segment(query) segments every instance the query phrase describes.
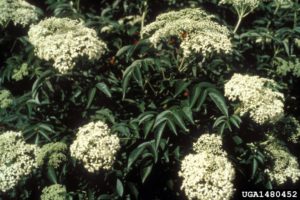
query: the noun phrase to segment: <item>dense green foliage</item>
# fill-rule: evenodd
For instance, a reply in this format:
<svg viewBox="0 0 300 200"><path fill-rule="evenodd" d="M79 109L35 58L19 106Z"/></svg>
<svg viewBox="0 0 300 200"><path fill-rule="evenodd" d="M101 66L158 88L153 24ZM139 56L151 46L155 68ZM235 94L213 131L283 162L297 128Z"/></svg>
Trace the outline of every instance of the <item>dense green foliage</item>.
<svg viewBox="0 0 300 200"><path fill-rule="evenodd" d="M36 144L40 149L39 165L29 176L23 177L14 188L4 192L0 191L0 199L39 199L43 191L46 200L52 195L56 195L58 199L143 199L188 199L181 188L182 180L178 175L183 158L192 151L193 143L204 133L217 133L223 137L223 147L236 171L233 184L236 190L233 198L237 199L242 189L284 189L300 188L300 181L288 180L278 185L267 172L275 162L272 156L281 155L294 155L290 157L295 164L300 158L300 127L300 94L299 90L300 64L300 4L299 0L287 1L261 1L258 6L245 13L237 13L238 8L227 4L221 4L216 0L191 0L187 1L171 0L97 0L73 1L61 0L29 1L29 3L37 7L39 20L43 20L50 17L68 18L81 21L82 25L94 30L99 38L107 45L105 53L99 50L90 62L88 52L80 54L73 69L63 73L53 67L53 60L37 56L33 43L28 37L30 27L11 22L0 24L0 133L7 131L21 132L27 144ZM205 56L198 52L185 57L180 41L189 37L188 32L181 32L180 39L172 36L154 46L149 40L147 35L142 35L141 30L154 21L159 14L185 8L200 8L213 15L213 22L224 26L229 30L228 35L232 45L232 51L212 53L205 49L209 53ZM224 86L235 73L254 75L274 80L274 84L267 85L270 90L284 94L284 115L274 123L255 123L249 114L241 115L239 102L228 99L224 94ZM115 161L110 170L101 170L97 173L89 173L71 154L69 148L74 141L79 128L93 121L101 121L106 123L113 134L117 135L120 141ZM62 190L61 194L50 194L54 189L46 189L53 184ZM80 43L88 39L83 37L90 32L80 29ZM272 144L278 145L283 154L274 151ZM281 141L271 142L267 140L271 137ZM284 165L290 161L277 161ZM211 42L212 47L219 42ZM55 53L52 59L60 55ZM226 30L217 27L216 30Z"/></svg>

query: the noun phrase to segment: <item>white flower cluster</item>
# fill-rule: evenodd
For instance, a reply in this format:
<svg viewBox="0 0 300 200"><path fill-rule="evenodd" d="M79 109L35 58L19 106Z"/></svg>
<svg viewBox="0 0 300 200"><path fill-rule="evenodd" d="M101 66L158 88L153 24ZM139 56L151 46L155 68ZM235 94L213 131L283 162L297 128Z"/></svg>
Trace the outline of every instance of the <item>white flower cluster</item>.
<svg viewBox="0 0 300 200"><path fill-rule="evenodd" d="M38 57L47 61L54 61L54 67L61 73L65 73L73 69L76 64L76 59L78 59L86 56L88 60L93 61L99 59L105 52L107 48L106 44L101 40L98 39L96 31L92 29L85 27L81 22L67 18L60 18L52 17L42 21L38 24L31 27L28 34L29 36L29 40L33 45L35 47L35 51Z"/></svg>
<svg viewBox="0 0 300 200"><path fill-rule="evenodd" d="M223 153L227 153L222 149L222 138L218 135L214 134L210 134L204 133L206 134L202 134L194 144L193 142L193 150L197 153L201 153L199 152L205 151L209 152L215 155L226 155Z"/></svg>
<svg viewBox="0 0 300 200"><path fill-rule="evenodd" d="M10 22L11 21L16 25L18 24L24 27L34 22L38 21L39 16L38 11L38 9L34 6L28 3L24 0L0 0L0 14L1 12L0 19L0 25L4 25Z"/></svg>
<svg viewBox="0 0 300 200"><path fill-rule="evenodd" d="M295 144L300 143L300 124L298 120L294 117L288 117L286 121L286 125L285 127L286 131L289 131L289 137L287 139L288 141L293 143Z"/></svg>
<svg viewBox="0 0 300 200"><path fill-rule="evenodd" d="M130 15L121 18L116 22L118 23L114 25L110 24L105 26L101 28L100 32L103 33L110 33L110 34L118 30L117 28L116 30L116 26L127 26L125 25L135 26L137 24L141 23L142 19L142 16L138 15Z"/></svg>
<svg viewBox="0 0 300 200"><path fill-rule="evenodd" d="M295 39L295 44L297 48L300 48L300 39L296 38Z"/></svg>
<svg viewBox="0 0 300 200"><path fill-rule="evenodd" d="M272 131L269 131L273 133L273 134L280 135L280 137L285 139L285 141L296 144L300 144L300 122L293 116L289 115L284 117L281 120L277 122Z"/></svg>
<svg viewBox="0 0 300 200"><path fill-rule="evenodd" d="M300 77L300 59L298 58L296 58L292 60L285 60L281 58L276 58L274 62L275 65L277 66L276 73L281 76L286 76L291 74L292 75L296 77Z"/></svg>
<svg viewBox="0 0 300 200"><path fill-rule="evenodd" d="M101 169L107 170L111 169L114 162L116 153L120 148L120 143L119 138L115 135L110 134L110 130L106 124L100 121L97 122L91 122L79 128L76 139L73 143L70 148L71 156L81 161L86 169L91 173L96 172Z"/></svg>
<svg viewBox="0 0 300 200"><path fill-rule="evenodd" d="M17 69L15 69L13 70L12 79L16 81L19 81L24 79L24 77L28 76L29 72L28 68L28 64L26 63L22 63L21 67Z"/></svg>
<svg viewBox="0 0 300 200"><path fill-rule="evenodd" d="M272 136L267 136L269 137L267 141L268 142L264 144L264 149L269 155L273 162L273 165L266 169L265 171L270 178L272 182L278 185L281 185L287 182L289 178L293 183L294 183L298 181L300 177L300 172L299 163L297 162L297 158L291 154L287 148L280 143L276 138Z"/></svg>
<svg viewBox="0 0 300 200"><path fill-rule="evenodd" d="M287 7L285 6L289 7L293 5L293 0L274 0L274 3L279 6L284 6Z"/></svg>
<svg viewBox="0 0 300 200"><path fill-rule="evenodd" d="M252 10L256 8L257 6L258 8L258 6L261 1L262 0L222 0L218 3L221 4L229 4L236 8L240 8L245 7Z"/></svg>
<svg viewBox="0 0 300 200"><path fill-rule="evenodd" d="M38 166L42 166L45 165L50 166L56 169L60 167L62 164L66 162L68 158L67 159L68 148L66 144L62 142L58 142L54 143L49 143L42 146L37 152L36 161Z"/></svg>
<svg viewBox="0 0 300 200"><path fill-rule="evenodd" d="M153 43L156 48L160 42L170 37L174 36L181 40L180 46L183 50L183 56L188 57L194 53L198 53L203 55L204 57L213 52L221 53L220 52L228 53L232 51L232 46L231 42L229 38L230 33L228 29L224 26L222 26L212 20L213 16L208 14L204 11L198 8L189 8L178 11L173 11L159 15L156 19L156 21L151 23L143 28L141 35L150 36L149 41Z"/></svg>
<svg viewBox="0 0 300 200"><path fill-rule="evenodd" d="M3 109L8 108L13 102L12 96L9 90L2 89L4 90L0 90L0 108Z"/></svg>
<svg viewBox="0 0 300 200"><path fill-rule="evenodd" d="M233 101L240 100L240 105L239 110L241 116L249 112L250 118L259 124L272 123L276 122L283 117L284 113L284 103L283 105L284 98L283 94L273 90L270 88L276 86L276 84L273 80L256 76L243 75L239 74L234 74L230 80L225 84L225 95L229 100Z"/></svg>
<svg viewBox="0 0 300 200"><path fill-rule="evenodd" d="M34 145L26 144L20 132L6 131L0 135L0 191L5 192L11 189L25 176L29 175L36 166L35 158L36 150L36 146Z"/></svg>
<svg viewBox="0 0 300 200"><path fill-rule="evenodd" d="M55 184L48 187L46 187L42 190L41 199L42 200L66 200L67 198L67 191L65 187L65 186L59 184Z"/></svg>
<svg viewBox="0 0 300 200"><path fill-rule="evenodd" d="M181 187L184 191L188 199L193 200L224 200L231 199L233 194L235 190L232 183L235 177L235 171L232 164L230 162L227 157L227 153L221 148L222 140L220 136L205 134L203 134L194 145L194 150L197 154L190 154L185 157L182 161L179 176L183 178L182 186ZM207 144L204 144L206 140Z"/></svg>

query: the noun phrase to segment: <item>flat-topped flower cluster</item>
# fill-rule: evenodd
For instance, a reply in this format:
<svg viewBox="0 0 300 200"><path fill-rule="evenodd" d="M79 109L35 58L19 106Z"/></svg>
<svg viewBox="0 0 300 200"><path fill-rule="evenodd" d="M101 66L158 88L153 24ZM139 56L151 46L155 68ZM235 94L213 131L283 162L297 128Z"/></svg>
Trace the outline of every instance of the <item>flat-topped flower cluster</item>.
<svg viewBox="0 0 300 200"><path fill-rule="evenodd" d="M28 33L29 37L29 40L35 48L35 52L38 57L47 61L54 61L54 67L61 73L66 73L73 69L76 64L77 59L81 58L85 56L87 57L89 61L94 61L102 57L102 56L106 51L107 48L105 43L97 37L97 34L95 30L85 27L82 22L75 20L67 18L61 18L51 17L40 22L36 25L32 25Z"/></svg>
<svg viewBox="0 0 300 200"><path fill-rule="evenodd" d="M27 75L28 77L29 72L28 68L28 64L26 63L22 63L20 67L18 69L14 69L13 71L12 78L13 80L18 81L23 80Z"/></svg>
<svg viewBox="0 0 300 200"><path fill-rule="evenodd" d="M266 78L262 78L258 76L253 76L238 74L234 74L231 78L225 85L225 95L229 100L234 101L239 101L239 112L241 116L249 112L250 118L259 124L272 123L276 122L283 117L284 113L284 97L282 93L278 92L273 89L276 85L275 81Z"/></svg>
<svg viewBox="0 0 300 200"><path fill-rule="evenodd" d="M179 176L183 178L181 187L184 191L189 200L195 200L193 199L201 200L216 200L231 199L232 196L235 190L234 188L233 181L235 177L235 171L232 164L230 162L227 157L227 153L222 149L222 137L214 134L204 134L200 136L197 142L194 143L193 150L197 153L193 154L188 154L182 161Z"/></svg>
<svg viewBox="0 0 300 200"><path fill-rule="evenodd" d="M5 192L11 189L24 177L30 174L35 167L36 167L36 163L35 159L36 151L37 149L35 145L26 144L20 132L8 131L0 134L0 191Z"/></svg>
<svg viewBox="0 0 300 200"><path fill-rule="evenodd" d="M218 3L223 4L229 4L235 7L249 7L251 9L255 9L259 4L262 0L222 0Z"/></svg>
<svg viewBox="0 0 300 200"><path fill-rule="evenodd" d="M288 149L277 139L273 136L269 135L268 136L267 142L264 142L262 146L266 152L272 160L273 162L265 171L268 176L269 176L271 181L277 185L281 185L285 183L289 180L290 180L294 183L296 183L300 178L300 171L299 164L296 157L290 153Z"/></svg>
<svg viewBox="0 0 300 200"><path fill-rule="evenodd" d="M38 166L42 166L44 165L56 168L60 167L63 163L67 161L67 157L68 147L65 143L61 142L55 142L57 143L52 143L46 144L39 149L37 153L37 158L36 158Z"/></svg>
<svg viewBox="0 0 300 200"><path fill-rule="evenodd" d="M24 0L0 0L0 25L2 26L9 23L9 22L13 22L15 26L16 25L20 25L24 27L38 21L39 17L39 13L38 8L28 3Z"/></svg>
<svg viewBox="0 0 300 200"><path fill-rule="evenodd" d="M116 154L120 148L120 143L119 138L115 135L111 134L110 130L106 124L100 121L96 122L91 122L79 128L78 132L76 136L77 136L73 143L70 147L71 156L82 162L85 168L91 173L96 172L102 169L107 170L111 169L115 160Z"/></svg>
<svg viewBox="0 0 300 200"><path fill-rule="evenodd" d="M55 184L47 187L46 187L42 190L41 199L42 200L66 200L67 198L67 192L66 187L60 184Z"/></svg>
<svg viewBox="0 0 300 200"><path fill-rule="evenodd" d="M232 49L232 45L229 37L230 33L228 29L224 26L220 25L213 20L213 15L207 14L204 10L197 8L189 8L178 11L173 11L159 15L155 21L146 26L142 30L142 35L149 37L150 42L154 44L154 47L157 47L159 43L173 36L177 37L181 42L180 47L182 48L184 57L188 57L195 54L200 54L204 57L211 53L215 52L220 53L220 52L229 53Z"/></svg>
<svg viewBox="0 0 300 200"><path fill-rule="evenodd" d="M8 108L13 102L12 95L10 91L5 89L1 90L0 91L0 108L3 109Z"/></svg>

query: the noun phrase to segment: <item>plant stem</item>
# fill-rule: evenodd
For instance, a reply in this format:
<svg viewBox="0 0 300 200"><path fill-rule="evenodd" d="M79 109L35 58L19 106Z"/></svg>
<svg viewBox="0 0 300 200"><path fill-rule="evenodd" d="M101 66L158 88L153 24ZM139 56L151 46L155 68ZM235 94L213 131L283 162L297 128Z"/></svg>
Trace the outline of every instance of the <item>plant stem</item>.
<svg viewBox="0 0 300 200"><path fill-rule="evenodd" d="M295 29L297 26L297 8L294 13L294 21L293 28Z"/></svg>
<svg viewBox="0 0 300 200"><path fill-rule="evenodd" d="M140 38L143 39L143 36L142 31L144 27L145 20L147 13L147 7L148 9L147 4L147 0L145 3L145 7L142 13L141 22L140 34Z"/></svg>
<svg viewBox="0 0 300 200"><path fill-rule="evenodd" d="M185 57L183 57L179 66L178 65L178 70L180 73L183 69L183 66L185 61Z"/></svg>
<svg viewBox="0 0 300 200"><path fill-rule="evenodd" d="M206 59L207 58L203 57L201 62L199 64L199 69L200 71L203 70L203 63L204 63Z"/></svg>
<svg viewBox="0 0 300 200"><path fill-rule="evenodd" d="M163 75L163 80L167 80L163 69L161 69L162 77Z"/></svg>
<svg viewBox="0 0 300 200"><path fill-rule="evenodd" d="M80 0L77 0L76 3L76 9L79 13L80 11Z"/></svg>
<svg viewBox="0 0 300 200"><path fill-rule="evenodd" d="M278 5L277 3L276 8L273 14L276 15L279 9L280 5Z"/></svg>
<svg viewBox="0 0 300 200"><path fill-rule="evenodd" d="M18 40L14 40L13 44L10 50L11 53L14 49L16 45L17 41Z"/></svg>
<svg viewBox="0 0 300 200"><path fill-rule="evenodd" d="M147 80L146 79L146 83L147 83L154 94L156 97L157 94L151 83Z"/></svg>
<svg viewBox="0 0 300 200"><path fill-rule="evenodd" d="M254 9L253 7L250 11L246 9L248 8L246 7L241 6L243 7L239 8L235 7L235 9L238 15L238 20L233 32L233 33L237 33L236 32L238 29L241 23L242 19L252 12Z"/></svg>
<svg viewBox="0 0 300 200"><path fill-rule="evenodd" d="M238 29L240 25L243 18L243 16L241 15L239 15L237 23L234 29L233 33L237 33L236 32Z"/></svg>

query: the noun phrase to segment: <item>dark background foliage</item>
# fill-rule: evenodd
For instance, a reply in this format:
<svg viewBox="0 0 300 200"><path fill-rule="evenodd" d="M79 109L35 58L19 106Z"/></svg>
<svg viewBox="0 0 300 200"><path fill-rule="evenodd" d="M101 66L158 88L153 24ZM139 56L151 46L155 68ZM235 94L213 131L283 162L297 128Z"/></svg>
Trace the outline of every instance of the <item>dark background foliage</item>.
<svg viewBox="0 0 300 200"><path fill-rule="evenodd" d="M188 70L179 73L177 68L182 58L176 41L171 41L157 50L140 37L141 22L134 23L129 16L145 15L145 24L152 22L159 13L190 7L201 7L217 16L218 22L233 30L237 17L230 6L219 6L216 0L192 0L188 1L168 0L145 1L141 0L87 0L83 1L51 0L40 1L30 0L31 4L38 6L43 12L43 18L52 16L82 19L88 27L95 29L100 37L107 43L109 51L104 57L95 63L79 62L74 71L62 76L52 68L51 64L36 57L33 48L27 39L28 28L11 25L0 28L0 89L9 89L14 97L14 106L0 111L0 125L3 130L21 130L28 143L34 143L40 146L49 142L62 141L71 144L78 128L91 120L102 120L109 124L113 131L121 138L122 147L113 171L96 174L88 174L81 165L70 158L69 162L57 170L48 168L35 170L34 174L8 193L0 194L0 199L39 199L42 188L55 183L65 184L70 199L162 199L186 199L180 188L181 181L177 174L180 167L180 160L191 151L192 143L204 132L217 132L224 135L224 146L237 170L235 185L237 191L234 198L238 200L241 189L271 189L272 185L263 173L266 161L258 162L261 150L253 151L246 143L264 140L264 132L272 132L280 134L280 128L272 126L258 126L246 117L241 120L234 112L234 104L230 104L223 96L224 83L236 72L262 76L274 79L280 84L281 90L285 95L286 115L292 115L299 119L299 78L290 74L283 76L276 73L276 59L280 58L289 61L294 61L299 55L300 48L294 43L296 38L300 39L299 4L296 0L294 6L280 9L276 13L272 2L264 2L257 9L244 19L237 33L232 35L234 50L231 55L212 56L204 62L198 57L186 64ZM29 65L29 75L17 82L11 78L14 69L18 69L23 62ZM291 152L299 158L299 146L286 142ZM287 183L281 189L300 188L299 182L295 184ZM112 27L110 32L100 31L107 26Z"/></svg>

